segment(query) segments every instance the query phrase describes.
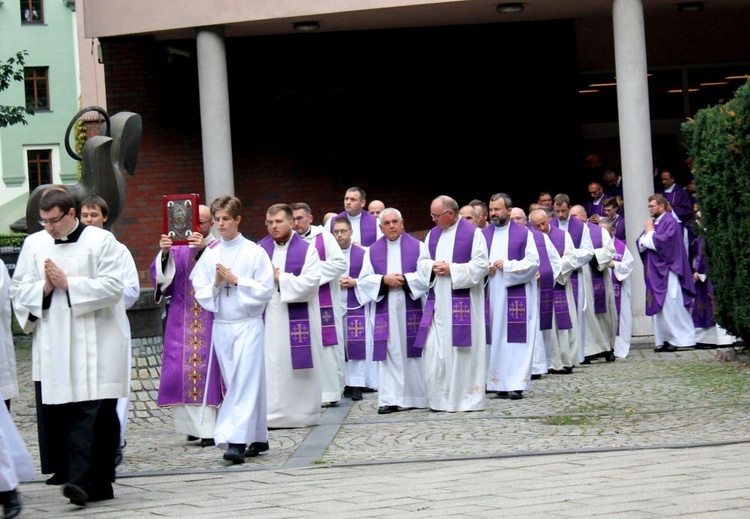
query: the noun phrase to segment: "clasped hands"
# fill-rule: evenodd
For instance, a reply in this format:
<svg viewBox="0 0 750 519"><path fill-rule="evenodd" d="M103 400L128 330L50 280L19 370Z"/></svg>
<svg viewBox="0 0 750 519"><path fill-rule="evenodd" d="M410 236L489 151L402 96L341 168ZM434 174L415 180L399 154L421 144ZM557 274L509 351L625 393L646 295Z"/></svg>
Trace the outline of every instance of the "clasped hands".
<svg viewBox="0 0 750 519"><path fill-rule="evenodd" d="M63 290L67 290L68 286L67 281L67 274L50 259L48 257L44 262L45 279L44 294L48 295L56 288Z"/></svg>
<svg viewBox="0 0 750 519"><path fill-rule="evenodd" d="M230 269L219 263L216 263L216 275L215 279L214 286L218 287L224 282L230 284L237 285L238 281L238 277L232 273Z"/></svg>

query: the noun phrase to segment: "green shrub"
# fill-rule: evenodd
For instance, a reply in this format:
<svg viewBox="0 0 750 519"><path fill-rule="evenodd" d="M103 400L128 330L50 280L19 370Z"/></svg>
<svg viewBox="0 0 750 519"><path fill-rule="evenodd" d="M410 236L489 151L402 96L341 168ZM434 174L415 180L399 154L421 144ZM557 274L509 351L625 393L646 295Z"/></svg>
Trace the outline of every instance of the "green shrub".
<svg viewBox="0 0 750 519"><path fill-rule="evenodd" d="M12 247L17 250L19 250L24 240L27 235L26 233L11 233L9 234L0 234L0 247ZM4 248L2 252L5 252Z"/></svg>
<svg viewBox="0 0 750 519"><path fill-rule="evenodd" d="M750 190L750 81L746 83L735 92L734 98L723 104L706 108L697 112L694 119L682 124L682 133L686 140L689 155L693 158L695 184L701 211L701 232L704 238L709 277L712 282L716 299L716 321L731 333L747 342L750 337L750 243L750 205L746 197Z"/></svg>

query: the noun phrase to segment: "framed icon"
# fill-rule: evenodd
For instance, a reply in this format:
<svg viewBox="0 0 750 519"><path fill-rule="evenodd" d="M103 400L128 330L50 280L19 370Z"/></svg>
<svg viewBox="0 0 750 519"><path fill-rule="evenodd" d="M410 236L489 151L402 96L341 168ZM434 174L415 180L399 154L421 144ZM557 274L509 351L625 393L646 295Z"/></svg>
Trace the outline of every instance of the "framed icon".
<svg viewBox="0 0 750 519"><path fill-rule="evenodd" d="M188 244L188 238L194 232L199 232L200 228L199 219L199 212L200 198L198 194L193 193L189 194L163 195L163 233L167 235L172 239L173 245L184 245Z"/></svg>

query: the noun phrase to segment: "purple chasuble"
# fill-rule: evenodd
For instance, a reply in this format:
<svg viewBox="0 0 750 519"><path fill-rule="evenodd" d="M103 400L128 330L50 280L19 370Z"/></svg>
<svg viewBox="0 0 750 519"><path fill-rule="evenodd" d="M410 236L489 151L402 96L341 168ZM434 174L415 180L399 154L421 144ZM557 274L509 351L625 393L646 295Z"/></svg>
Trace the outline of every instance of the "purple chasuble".
<svg viewBox="0 0 750 519"><path fill-rule="evenodd" d="M527 317L527 303L525 291L525 284L518 284L506 288L507 306L507 339L509 343L527 343L526 323ZM507 252L508 260L520 260L524 258L529 231L518 223L512 221L508 224L508 248ZM488 251L491 251L492 242L497 226L489 225L482 230L487 243Z"/></svg>
<svg viewBox="0 0 750 519"><path fill-rule="evenodd" d="M329 346L336 345L338 342L336 331L336 323L332 301L330 283L320 285L318 294L321 318L322 330L322 342L323 346ZM315 245L321 261L326 261L326 255L323 233L316 235Z"/></svg>
<svg viewBox="0 0 750 519"><path fill-rule="evenodd" d="M540 259L539 275L539 279L538 283L540 292L540 323L539 330L548 330L552 328L553 306L553 297L555 282L552 268L544 239L544 233L532 228L531 230Z"/></svg>
<svg viewBox="0 0 750 519"><path fill-rule="evenodd" d="M708 328L716 325L713 315L714 310L713 303L713 286L707 278L705 282L695 281L695 286L696 294L694 303L691 314L695 328ZM692 266L692 271L699 274L707 274L707 266L704 252L703 241L701 237L695 236L691 242Z"/></svg>
<svg viewBox="0 0 750 519"><path fill-rule="evenodd" d="M647 249L640 254L644 265L644 276L646 287L646 314L652 316L661 313L666 296L668 285L668 276L670 271L675 272L679 278L685 306L689 308L695 296L695 288L687 254L684 243L682 225L678 222L668 213L664 213L659 221L655 226L653 240L656 250Z"/></svg>
<svg viewBox="0 0 750 519"><path fill-rule="evenodd" d="M471 310L470 289L452 289L452 331L454 347L471 347ZM453 249L452 263L468 263L471 259L474 234L478 227L467 220L460 218L457 224ZM416 347L423 348L425 343L427 334L435 311L435 298L434 287L429 290L428 298L423 313L418 334L415 343ZM429 233L428 247L431 258L435 259L438 242L443 230L439 227L434 227Z"/></svg>
<svg viewBox="0 0 750 519"><path fill-rule="evenodd" d="M313 368L313 364L310 323L307 303L287 303L289 319L289 330L292 364L293 369L308 369ZM310 245L295 233L293 233L288 245L284 271L296 276L300 275L305 262L306 252ZM274 241L269 235L257 243L268 253L269 258L273 259L274 249Z"/></svg>
<svg viewBox="0 0 750 519"><path fill-rule="evenodd" d="M193 287L189 277L196 263L196 256L200 250L184 246L172 246L170 252L175 264L175 274L171 284L162 291L160 286L156 283L156 269L155 262L150 265L151 277L154 281L155 299L160 303L162 296L171 296L163 342L163 353L161 373L157 402L158 406L183 405L202 405L205 391L207 405L216 407L222 403L222 377L216 357L210 362L211 368L210 377L208 373L209 356L212 352L211 345L211 331L213 319L213 313L204 310L195 299ZM221 241L215 240L208 247L217 246Z"/></svg>
<svg viewBox="0 0 750 519"><path fill-rule="evenodd" d="M593 289L595 314L605 314L607 310L606 305L606 291L604 277L604 272L592 266L590 267L591 272ZM588 222L590 234L594 249L602 248L603 244L602 233L602 228L595 224Z"/></svg>
<svg viewBox="0 0 750 519"><path fill-rule="evenodd" d="M558 330L567 330L572 328L572 322L566 296L565 286L555 282L553 290L553 308ZM565 232L556 227L550 226L549 238L561 257L564 255L565 243Z"/></svg>
<svg viewBox="0 0 750 519"><path fill-rule="evenodd" d="M362 211L360 215L360 242L362 247L368 247L377 240L377 235L378 219L366 211ZM337 215L337 217L344 217L349 218L348 212L344 211ZM335 221L335 217L331 223L331 229L332 231L332 226Z"/></svg>
<svg viewBox="0 0 750 519"><path fill-rule="evenodd" d="M366 327L365 308L359 303L354 288L347 288L347 303L346 326L347 338L345 354L347 360L366 360ZM349 257L349 276L356 279L359 275L362 267L365 250L355 245L351 245Z"/></svg>
<svg viewBox="0 0 750 519"><path fill-rule="evenodd" d="M575 248L579 249L581 245L583 233L584 223L576 218L569 217L568 222L568 227L567 231L571 236ZM578 305L578 268L575 271L571 273L570 279L572 287L574 301L577 307ZM552 226L559 229L559 222L557 218L552 218L549 223Z"/></svg>
<svg viewBox="0 0 750 519"><path fill-rule="evenodd" d="M615 300L616 309L618 318L617 331L617 335L619 335L619 331L621 307L622 283L615 274L614 269L612 269L611 276ZM616 262L621 262L626 248L626 243L614 236L614 241L615 253L612 259Z"/></svg>
<svg viewBox="0 0 750 519"><path fill-rule="evenodd" d="M420 300L414 300L405 293L406 344L407 358L417 358L422 356L422 348L414 347L422 315L422 305ZM387 354L387 342L389 331L388 292L376 305L375 338L373 359L379 361L386 360ZM420 252L420 241L408 234L402 232L400 245L401 259L401 267L402 273L416 272L417 268L417 262ZM387 238L382 237L370 247L370 257L373 270L376 274L384 276L388 273L387 267L388 247Z"/></svg>

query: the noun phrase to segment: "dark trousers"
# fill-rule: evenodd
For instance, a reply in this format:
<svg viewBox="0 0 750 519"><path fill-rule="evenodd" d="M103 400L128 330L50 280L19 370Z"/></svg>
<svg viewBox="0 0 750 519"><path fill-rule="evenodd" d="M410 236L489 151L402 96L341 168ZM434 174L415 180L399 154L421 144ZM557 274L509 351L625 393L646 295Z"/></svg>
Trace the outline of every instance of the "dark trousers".
<svg viewBox="0 0 750 519"><path fill-rule="evenodd" d="M115 469L114 460L116 451L119 444L120 426L116 411L117 399L108 399L76 402L54 405L41 405L41 385L36 382L38 429L42 474L56 473L65 481L78 485L86 491L90 497L107 497L112 495L112 483L115 479Z"/></svg>

